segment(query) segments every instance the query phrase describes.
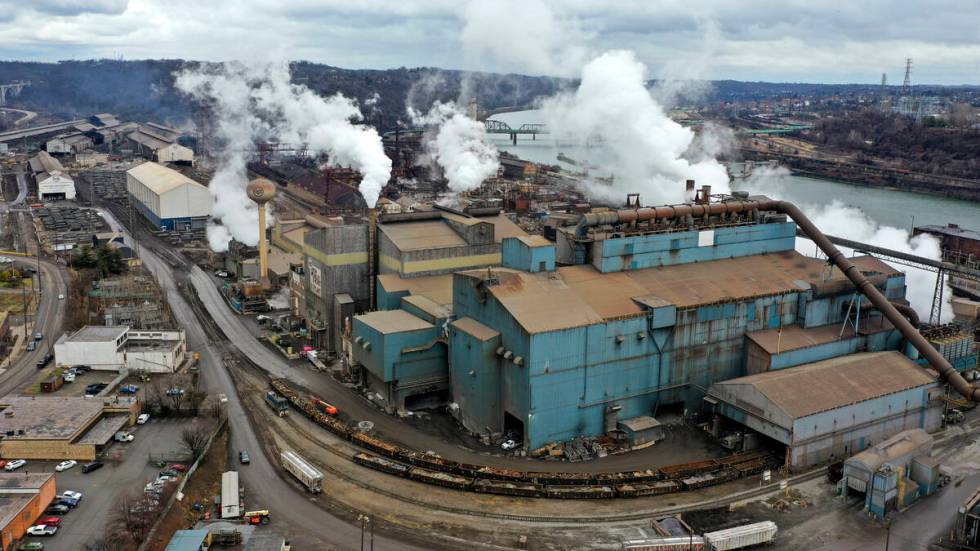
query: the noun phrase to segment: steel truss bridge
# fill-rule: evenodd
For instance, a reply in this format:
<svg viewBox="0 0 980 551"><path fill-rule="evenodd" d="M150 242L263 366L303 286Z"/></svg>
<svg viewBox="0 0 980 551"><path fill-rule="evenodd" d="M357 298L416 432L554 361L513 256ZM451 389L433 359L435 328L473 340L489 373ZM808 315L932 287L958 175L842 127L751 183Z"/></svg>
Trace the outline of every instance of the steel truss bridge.
<svg viewBox="0 0 980 551"><path fill-rule="evenodd" d="M507 123L493 119L488 119L484 122L486 134L504 134L509 135L514 145L516 145L518 135L531 135L533 141L540 134L549 134L548 130L545 124L523 124L516 129L509 126Z"/></svg>

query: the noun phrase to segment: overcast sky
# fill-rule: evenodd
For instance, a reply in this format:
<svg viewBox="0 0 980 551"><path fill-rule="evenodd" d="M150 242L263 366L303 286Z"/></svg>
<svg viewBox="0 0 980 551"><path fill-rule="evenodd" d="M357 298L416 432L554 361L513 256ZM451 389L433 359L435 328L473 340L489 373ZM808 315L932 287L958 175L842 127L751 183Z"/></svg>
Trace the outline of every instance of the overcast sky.
<svg viewBox="0 0 980 551"><path fill-rule="evenodd" d="M883 72L891 84L902 84L905 57L914 58L913 83L980 84L980 2L976 0L885 1L707 0L572 0L554 1L480 0L475 4L453 0L0 0L0 58L40 61L104 57L221 60L272 57L309 60L349 68L431 67L572 75L580 61L608 49L631 49L649 68L651 74L690 78L810 82L879 82Z"/></svg>

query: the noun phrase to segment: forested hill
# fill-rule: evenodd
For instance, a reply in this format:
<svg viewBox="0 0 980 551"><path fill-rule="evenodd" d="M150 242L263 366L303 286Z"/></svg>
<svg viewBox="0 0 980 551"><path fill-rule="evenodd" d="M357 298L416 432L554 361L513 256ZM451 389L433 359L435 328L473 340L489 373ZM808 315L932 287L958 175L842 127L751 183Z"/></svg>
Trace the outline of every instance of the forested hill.
<svg viewBox="0 0 980 551"><path fill-rule="evenodd" d="M30 80L33 84L10 103L47 114L73 118L104 112L116 114L124 120L156 120L179 124L194 117L194 106L188 98L174 89L175 73L185 67L194 67L198 63L179 60L89 60L46 63L0 61L0 83ZM434 100L448 101L464 96L476 95L482 109L496 109L529 105L538 96L551 94L568 82L550 78L465 72L426 68L375 70L353 70L306 62L291 63L293 82L304 84L321 94L328 95L339 92L360 102L367 122L386 128L392 128L396 120L406 120L406 100L410 98L416 108L425 109ZM376 94L377 102L366 102Z"/></svg>

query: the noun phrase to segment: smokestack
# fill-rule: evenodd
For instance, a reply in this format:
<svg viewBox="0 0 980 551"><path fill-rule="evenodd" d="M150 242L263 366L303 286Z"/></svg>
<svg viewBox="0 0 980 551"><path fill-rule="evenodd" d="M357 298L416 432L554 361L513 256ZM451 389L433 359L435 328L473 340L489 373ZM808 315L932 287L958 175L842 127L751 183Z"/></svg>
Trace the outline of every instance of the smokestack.
<svg viewBox="0 0 980 551"><path fill-rule="evenodd" d="M689 178L686 182L686 192L688 200L693 199L695 192L695 180Z"/></svg>
<svg viewBox="0 0 980 551"><path fill-rule="evenodd" d="M246 189L248 197L258 205L258 224L259 238L258 243L259 255L260 282L263 289L269 289L271 285L268 275L268 248L266 236L266 209L265 205L274 198L276 191L275 184L264 178L259 178L250 182Z"/></svg>

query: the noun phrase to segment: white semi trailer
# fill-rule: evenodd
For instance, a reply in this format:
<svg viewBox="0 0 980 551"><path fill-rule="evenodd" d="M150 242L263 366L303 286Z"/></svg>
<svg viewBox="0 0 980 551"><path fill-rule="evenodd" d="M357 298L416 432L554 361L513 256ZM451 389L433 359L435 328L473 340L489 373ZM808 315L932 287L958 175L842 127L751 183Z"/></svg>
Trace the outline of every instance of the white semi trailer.
<svg viewBox="0 0 980 551"><path fill-rule="evenodd" d="M285 469L296 478L312 493L320 493L322 489L321 486L323 478L323 474L300 456L294 452L288 450L281 452L281 461Z"/></svg>

